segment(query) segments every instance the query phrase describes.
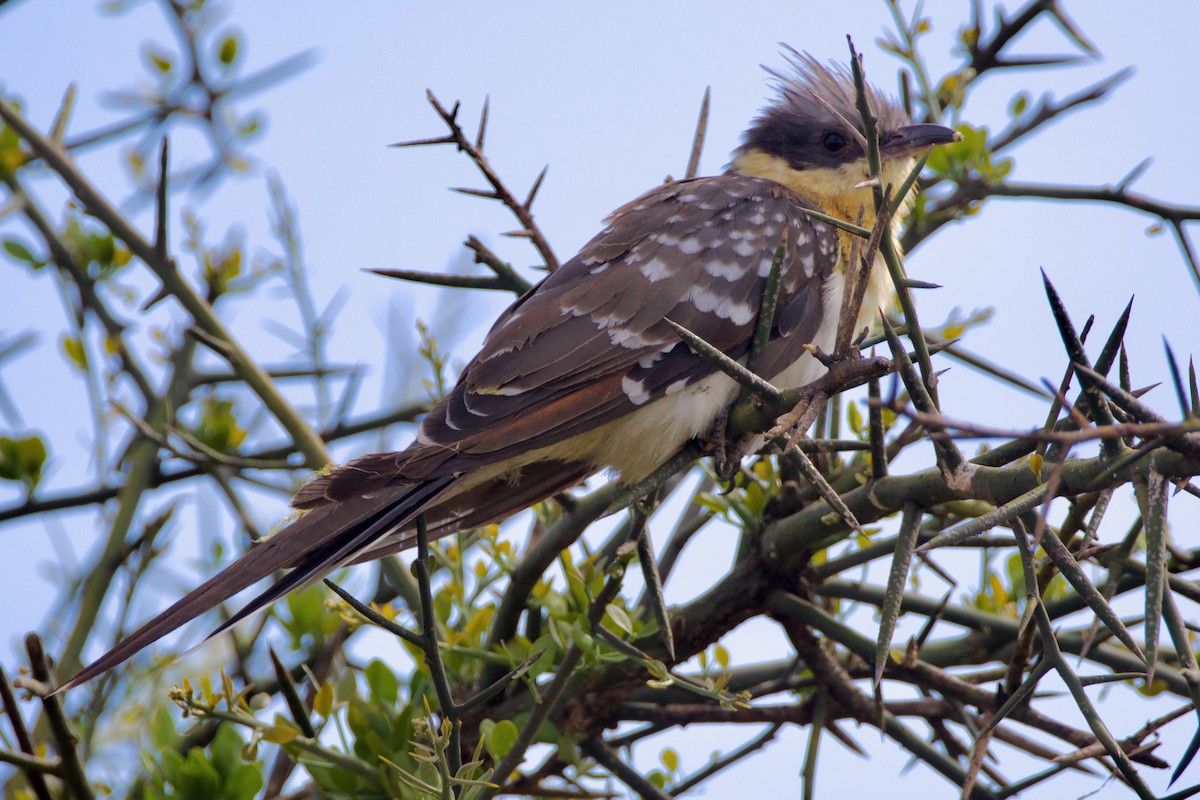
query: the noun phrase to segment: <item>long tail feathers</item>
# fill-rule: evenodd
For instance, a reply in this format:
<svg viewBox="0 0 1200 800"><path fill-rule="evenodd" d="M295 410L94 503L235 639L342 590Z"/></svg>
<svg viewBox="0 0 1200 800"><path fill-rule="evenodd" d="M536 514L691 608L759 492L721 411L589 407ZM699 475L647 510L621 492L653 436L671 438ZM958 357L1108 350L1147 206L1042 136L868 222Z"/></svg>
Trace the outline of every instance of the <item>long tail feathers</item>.
<svg viewBox="0 0 1200 800"><path fill-rule="evenodd" d="M404 497L402 502L388 508L360 532L349 531L349 538L339 537L308 556L303 565L299 566L261 593L212 632L204 641L217 636L259 610L272 604L294 590L310 586L347 563L358 553L396 527L402 526L417 516L433 498L444 490L452 480L448 478L421 484Z"/></svg>
<svg viewBox="0 0 1200 800"><path fill-rule="evenodd" d="M504 476L444 495L447 499L429 505L426 510L430 540L461 530L476 528L507 517L581 482L595 469L586 462L561 461L555 460L526 465L522 468L519 482L515 483ZM357 552L351 563L360 563L384 557L415 545L416 539L415 525L410 526Z"/></svg>
<svg viewBox="0 0 1200 800"><path fill-rule="evenodd" d="M295 589L318 580L352 559L355 555L395 529L410 522L454 485L457 478L446 477L365 497L359 497L314 509L248 552L237 561L197 588L123 640L118 645L67 681L58 690L64 691L87 681L117 666L144 648L278 570L292 568L291 572L259 595L211 634L211 638Z"/></svg>

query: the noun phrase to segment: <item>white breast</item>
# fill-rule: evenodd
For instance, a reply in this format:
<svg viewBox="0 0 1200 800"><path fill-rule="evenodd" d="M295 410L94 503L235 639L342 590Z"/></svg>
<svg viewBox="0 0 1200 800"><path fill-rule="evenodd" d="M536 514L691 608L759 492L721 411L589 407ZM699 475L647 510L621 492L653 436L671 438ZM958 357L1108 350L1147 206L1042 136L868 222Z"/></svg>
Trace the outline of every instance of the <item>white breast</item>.
<svg viewBox="0 0 1200 800"><path fill-rule="evenodd" d="M652 472L690 439L708 434L719 414L736 399L739 387L736 381L719 372L679 392L659 399L604 427L603 435L594 440L593 462L598 467L611 467L626 481L636 481ZM856 326L856 332L874 324L882 307L890 301L893 285L886 266L878 257L871 271L870 281ZM826 353L833 352L837 331L837 311L841 306L844 281L841 272L836 272L825 281L823 306L831 311L825 315L812 342ZM769 380L780 389L799 388L820 377L827 369L812 356L806 354Z"/></svg>

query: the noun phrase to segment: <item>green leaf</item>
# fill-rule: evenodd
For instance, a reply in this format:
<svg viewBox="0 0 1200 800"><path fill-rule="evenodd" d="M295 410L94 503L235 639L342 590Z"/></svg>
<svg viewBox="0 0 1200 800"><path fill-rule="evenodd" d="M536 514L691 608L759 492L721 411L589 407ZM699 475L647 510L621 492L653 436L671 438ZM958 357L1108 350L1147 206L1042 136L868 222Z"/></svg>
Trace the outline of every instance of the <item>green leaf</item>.
<svg viewBox="0 0 1200 800"><path fill-rule="evenodd" d="M669 682L672 681L669 671L663 662L654 659L644 664L647 670L656 680Z"/></svg>
<svg viewBox="0 0 1200 800"><path fill-rule="evenodd" d="M159 765L166 780L173 784L178 782L184 760L183 754L173 750L164 750L162 753L162 760Z"/></svg>
<svg viewBox="0 0 1200 800"><path fill-rule="evenodd" d="M1043 467L1043 456L1039 454L1035 453L1030 455L1028 461L1029 467L1034 476L1040 481Z"/></svg>
<svg viewBox="0 0 1200 800"><path fill-rule="evenodd" d="M220 726L210 747L211 759L213 765L224 782L241 764L241 752L244 742L232 726ZM277 721L281 721L283 717L277 717Z"/></svg>
<svg viewBox="0 0 1200 800"><path fill-rule="evenodd" d="M558 592L551 590L541 600L541 606L550 617L557 619L565 619L570 613L570 607L565 597Z"/></svg>
<svg viewBox="0 0 1200 800"><path fill-rule="evenodd" d="M557 744L557 751L558 755L563 761L576 767L582 766L582 755L579 746L578 740L573 736L563 734L560 738Z"/></svg>
<svg viewBox="0 0 1200 800"><path fill-rule="evenodd" d="M283 620L285 626L293 637L297 646L301 645L301 640L305 635L320 631L320 624L325 613L323 591L318 587L312 587L306 590L289 594L286 598L286 606L291 618Z"/></svg>
<svg viewBox="0 0 1200 800"><path fill-rule="evenodd" d="M729 501L723 496L719 497L709 493L701 493L696 498L695 502L703 508L716 514L721 514L725 512L729 509Z"/></svg>
<svg viewBox="0 0 1200 800"><path fill-rule="evenodd" d="M211 798L219 796L221 779L219 774L200 748L195 748L190 751L179 771L179 779L176 783L179 797L198 800L202 798Z"/></svg>
<svg viewBox="0 0 1200 800"><path fill-rule="evenodd" d="M81 340L73 337L64 337L61 344L64 353L67 357L68 361L78 370L85 372L88 366L88 360L86 350Z"/></svg>
<svg viewBox="0 0 1200 800"><path fill-rule="evenodd" d="M227 67L232 65L238 57L239 43L236 35L231 33L222 40L219 47L217 56L220 63Z"/></svg>
<svg viewBox="0 0 1200 800"><path fill-rule="evenodd" d="M447 591L439 591L433 598L434 613L438 620L443 623L448 623L451 615L454 609L454 599Z"/></svg>
<svg viewBox="0 0 1200 800"><path fill-rule="evenodd" d="M660 755L660 760L669 773L674 773L678 771L680 767L680 761L678 753L674 750L670 748L665 748Z"/></svg>
<svg viewBox="0 0 1200 800"><path fill-rule="evenodd" d="M389 706L394 706L398 700L399 692L399 684L395 673L381 660L375 659L368 664L364 671L372 699L377 703Z"/></svg>
<svg viewBox="0 0 1200 800"><path fill-rule="evenodd" d="M624 609L614 603L610 603L606 609L605 622L619 630L627 634L632 634L633 628L630 618Z"/></svg>
<svg viewBox="0 0 1200 800"><path fill-rule="evenodd" d="M25 162L25 154L21 146L21 139L11 127L6 125L0 125L0 178L14 174ZM19 111L21 105L15 104Z"/></svg>
<svg viewBox="0 0 1200 800"><path fill-rule="evenodd" d="M38 269L45 265L45 262L35 257L25 244L18 240L14 239L6 239L3 243L3 248L10 256L19 261L27 263L34 269Z"/></svg>
<svg viewBox="0 0 1200 800"><path fill-rule="evenodd" d="M596 645L593 636L586 630L582 621L577 620L570 628L571 642L577 646L586 653L594 653Z"/></svg>
<svg viewBox="0 0 1200 800"><path fill-rule="evenodd" d="M173 715L166 705L158 705L155 709L150 718L148 730L151 744L155 750L165 750L174 746L180 737L176 730Z"/></svg>
<svg viewBox="0 0 1200 800"><path fill-rule="evenodd" d="M344 670L341 675L334 684L334 698L336 702L343 703L347 703L354 699L357 695L357 683L354 671L350 670Z"/></svg>
<svg viewBox="0 0 1200 800"><path fill-rule="evenodd" d="M262 789L264 782L258 764L241 764L225 779L224 794L233 800L251 800Z"/></svg>
<svg viewBox="0 0 1200 800"><path fill-rule="evenodd" d="M718 665L723 669L728 669L729 667L730 659L728 651L723 645L717 644L714 648L714 658Z"/></svg>
<svg viewBox="0 0 1200 800"><path fill-rule="evenodd" d="M852 432L857 435L861 435L863 428L863 420L856 403L851 402L847 404L846 409L847 419L847 423Z"/></svg>
<svg viewBox="0 0 1200 800"><path fill-rule="evenodd" d="M312 777L315 785L326 791L325 796L333 798L351 798L357 796L361 787L360 780L356 774L348 770L335 768L311 761L304 761L305 768Z"/></svg>
<svg viewBox="0 0 1200 800"><path fill-rule="evenodd" d="M313 701L313 710L322 717L328 718L332 711L334 696L334 690L331 682L325 681L316 694Z"/></svg>
<svg viewBox="0 0 1200 800"><path fill-rule="evenodd" d="M283 722L264 729L263 734L263 739L268 742L276 744L285 744L294 740L299 736L299 731L289 723Z"/></svg>
<svg viewBox="0 0 1200 800"><path fill-rule="evenodd" d="M486 739L494 728L496 723L489 718L486 718L479 723L479 729L480 735Z"/></svg>
<svg viewBox="0 0 1200 800"><path fill-rule="evenodd" d="M32 493L40 481L47 456L47 451L43 441L37 434L20 438L0 437L0 479L24 482L28 492Z"/></svg>
<svg viewBox="0 0 1200 800"><path fill-rule="evenodd" d="M569 595L575 602L577 608L584 609L588 607L590 599L588 595L584 578L571 559L569 551L565 550L560 555L560 566L567 581Z"/></svg>
<svg viewBox="0 0 1200 800"><path fill-rule="evenodd" d="M485 745L493 758L503 758L512 748L516 743L519 733L515 724L510 720L503 720L494 724L486 736Z"/></svg>

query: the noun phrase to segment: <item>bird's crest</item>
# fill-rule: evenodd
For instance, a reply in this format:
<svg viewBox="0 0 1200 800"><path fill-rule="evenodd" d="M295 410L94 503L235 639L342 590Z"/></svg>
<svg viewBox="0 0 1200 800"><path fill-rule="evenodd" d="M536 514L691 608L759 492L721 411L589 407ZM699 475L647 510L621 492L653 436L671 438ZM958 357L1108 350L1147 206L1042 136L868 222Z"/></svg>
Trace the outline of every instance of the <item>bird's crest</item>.
<svg viewBox="0 0 1200 800"><path fill-rule="evenodd" d="M784 45L784 56L790 69L782 70L763 65L770 76L777 95L758 115L744 135L740 151L758 150L785 157L815 143L801 138L802 134L815 135L820 131L841 130L851 136L855 134L845 130L848 124L861 135L862 126L852 74L846 66L835 62L824 63L812 56ZM895 130L910 123L908 116L894 98L868 83L866 88L868 100L881 130ZM812 147L809 153L820 158L820 148Z"/></svg>

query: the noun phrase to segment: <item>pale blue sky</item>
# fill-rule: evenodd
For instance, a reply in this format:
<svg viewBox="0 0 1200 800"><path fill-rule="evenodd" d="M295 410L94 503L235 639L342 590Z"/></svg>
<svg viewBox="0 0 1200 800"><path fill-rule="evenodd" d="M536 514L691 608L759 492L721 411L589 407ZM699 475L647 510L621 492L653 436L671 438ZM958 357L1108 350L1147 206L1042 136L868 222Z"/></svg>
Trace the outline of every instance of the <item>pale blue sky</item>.
<svg viewBox="0 0 1200 800"><path fill-rule="evenodd" d="M414 289L361 273L362 266L438 270L461 257L460 241L474 232L520 266L535 260L526 245L496 236L514 226L498 208L445 191L446 186L481 185L468 163L450 149L395 151L386 144L443 132L423 96L429 87L445 102L462 99L464 120L475 121L484 96L492 98L488 151L494 165L516 187L526 187L546 162L551 167L534 212L564 259L595 233L606 213L685 165L700 95L711 85L714 105L701 173L719 172L745 124L769 94L760 63L780 66L780 40L825 58L844 59L847 32L865 53L871 80L892 91L896 64L873 44L890 20L882 1L839 3L660 3L571 4L243 3L231 10L225 23L246 33L248 69L312 48L315 66L263 97L269 125L252 153L281 174L299 216L314 294L321 306L343 288L349 295L331 346L332 359L375 365L359 402L364 412L385 402L383 338L390 303L407 331L414 315L434 321L457 312L460 295ZM1039 267L1047 269L1079 322L1092 312L1105 332L1132 293L1138 294L1129 340L1135 385L1167 380L1160 334L1182 355L1196 351L1200 298L1169 235L1146 236L1152 219L1114 208L992 200L979 218L944 231L909 259L909 273L946 287L920 296L922 319L936 323L955 307L992 306L996 316L965 343L979 353L1009 353L1004 363L1032 378L1060 376L1065 363L1041 291ZM1137 72L1108 102L1072 117L1015 150L1015 179L1096 184L1115 181L1148 155L1156 159L1136 187L1163 200L1196 204L1196 90L1180 63L1194 51L1200 4L1178 0L1135 7L1092 3L1066 4L1104 56L1080 67L986 78L964 117L973 124L1002 129L1008 100L1018 91L1062 97L1132 64ZM144 3L123 17L100 17L85 0L19 0L0 9L0 88L23 99L31 119L46 127L68 82L79 81L80 100L74 130L86 130L116 117L98 98L144 74L139 53L145 38L169 42L156 6ZM85 458L90 419L69 416L85 406L83 392L59 361L54 334L0 373L30 428L44 432L55 447L45 490L64 490L89 480ZM44 527L27 523L0 528L7 559L0 567L0 608L21 610L0 616L0 658L10 664L25 626L53 614L54 554ZM196 206L215 241L235 227L255 249L271 249L262 172L257 170L209 195L177 198L176 207ZM957 365L941 380L943 406L953 416L1016 426L1034 425L1045 413L1041 402L987 383ZM6 267L0 302L0 332L57 328L60 308L51 282ZM796 795L805 731L791 731L743 771L735 770L709 792L714 797L752 788ZM818 777L822 791L866 791L896 777L906 758L864 731L874 761L865 767L833 745ZM286 303L235 305L235 331L265 360L283 360L290 348L264 331L263 317L295 318ZM937 18L925 50L936 74L954 63L950 45L967 3L927 3ZM691 770L701 765L711 750L739 740L692 730L671 741ZM461 331L464 358L506 300L498 295L471 304ZM128 193L110 150L84 155L82 164L115 199ZM70 515L56 525L57 540L84 552L96 535L86 515ZM1043 21L1019 47L1022 52L1071 52L1056 29ZM230 535L223 509L189 506L186 524ZM731 637L735 658L775 635L764 623ZM953 796L944 781L917 767L907 785L931 787L933 797ZM1158 707L1131 702L1123 730L1133 730ZM1095 788L1097 782L1065 777L1055 788L1074 796ZM1179 725L1164 751L1168 759L1179 753L1190 731ZM269 526L283 506L264 497L259 517ZM1178 414L1168 391L1150 395L1163 413ZM177 590L166 585L163 598L143 597L145 616ZM178 164L189 160L186 136L174 141ZM1178 509L1196 520L1196 501L1181 495ZM0 506L16 501L17 494L0 485ZM649 765L658 751L648 746L637 757ZM1105 787L1097 797L1122 797L1119 787ZM672 587L683 598L703 585ZM1151 786L1163 788L1166 777L1151 773ZM1194 541L1177 521L1181 542Z"/></svg>

